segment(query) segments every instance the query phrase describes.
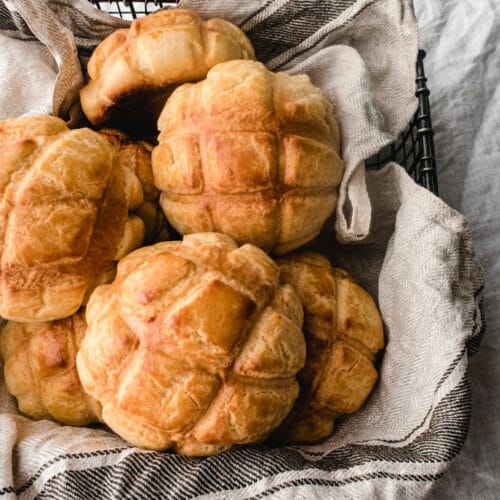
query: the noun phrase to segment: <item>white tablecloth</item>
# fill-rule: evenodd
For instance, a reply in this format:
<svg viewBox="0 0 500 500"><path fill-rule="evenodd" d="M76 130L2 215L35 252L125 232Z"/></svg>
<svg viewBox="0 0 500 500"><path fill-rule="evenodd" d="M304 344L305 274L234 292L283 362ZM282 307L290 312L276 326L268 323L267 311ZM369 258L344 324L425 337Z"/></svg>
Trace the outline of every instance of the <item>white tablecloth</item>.
<svg viewBox="0 0 500 500"><path fill-rule="evenodd" d="M500 87L499 83L500 71L499 41L500 37L500 2L496 0L414 0L420 32L420 46L427 51L425 67L429 85L440 193L441 198L468 218L472 231L477 255L486 272L484 307L487 329L479 351L469 362L473 393L473 407L471 425L465 446L433 493L433 498L474 499L500 498L500 212Z"/></svg>

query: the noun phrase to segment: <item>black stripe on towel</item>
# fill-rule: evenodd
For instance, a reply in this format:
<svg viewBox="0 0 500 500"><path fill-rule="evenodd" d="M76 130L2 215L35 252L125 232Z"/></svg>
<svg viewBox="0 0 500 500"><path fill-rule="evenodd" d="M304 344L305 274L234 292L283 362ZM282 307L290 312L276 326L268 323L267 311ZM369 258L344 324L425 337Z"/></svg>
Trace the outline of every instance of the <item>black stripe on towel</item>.
<svg viewBox="0 0 500 500"><path fill-rule="evenodd" d="M392 462L421 463L440 463L449 461L459 453L465 440L469 427L472 403L470 385L468 377L466 373L460 384L445 397L440 402L433 411L428 429L418 436L410 443L402 447L381 445L374 446L366 445L350 445L333 451L326 457L319 461L322 467L326 467L330 470L358 466L373 461L382 460Z"/></svg>
<svg viewBox="0 0 500 500"><path fill-rule="evenodd" d="M0 31L9 36L26 40L37 40L22 17L19 13L8 9L3 2L0 2Z"/></svg>
<svg viewBox="0 0 500 500"><path fill-rule="evenodd" d="M170 453L132 453L117 464L96 469L62 472L47 481L38 498L61 498L65 492L72 492L75 498L191 498L204 494L229 492L235 489L246 487L262 479L278 474L301 470L303 475L311 471L311 477L319 470L332 472L361 465L377 469L381 461L399 463L429 464L429 471L425 474L404 475L373 471L352 477L349 482L368 481L375 478L385 478L406 481L433 481L441 474L442 464L454 457L460 450L467 434L471 408L470 387L466 373L460 384L439 402L432 412L429 428L409 444L401 447L391 446L371 446L351 445L335 450L324 458L308 461L296 450L284 448L254 447L234 449L218 456L201 459L181 457ZM270 486L266 494L292 486L293 481L286 484ZM347 480L338 480L332 477L327 486L344 486ZM304 484L321 484L322 480L306 476Z"/></svg>
<svg viewBox="0 0 500 500"><path fill-rule="evenodd" d="M259 494L252 497L252 500L256 500L267 497L273 494L291 487L306 486L316 486L339 487L358 482L376 479L385 479L401 481L407 481L418 482L431 481L433 482L438 480L442 477L443 473L419 475L389 473L384 471L370 473L341 480L332 480L313 478L301 479L289 481L273 487Z"/></svg>
<svg viewBox="0 0 500 500"><path fill-rule="evenodd" d="M472 336L468 339L467 344L467 350L469 357L477 353L487 329L487 325L483 310L483 297L484 287L482 287L475 293L475 298L477 305L475 310L473 319L474 329Z"/></svg>
<svg viewBox="0 0 500 500"><path fill-rule="evenodd" d="M328 31L324 33L319 37L315 39L313 43L308 44L303 47L298 51L294 52L276 66L272 68L275 72L281 69L290 64L293 60L302 56L309 51L313 50L317 50L317 46L327 38L333 31ZM345 20L341 25L336 27L335 32L352 22L354 18L375 2L378 0L372 0L372 1L356 12L354 16Z"/></svg>
<svg viewBox="0 0 500 500"><path fill-rule="evenodd" d="M101 456L108 456L123 452L128 447L122 447L118 448L105 450L98 450L91 452L59 455L53 458L41 466L35 474L19 488L16 491L17 495L27 490L41 475L48 468L58 462L69 460L78 460Z"/></svg>
<svg viewBox="0 0 500 500"><path fill-rule="evenodd" d="M342 0L334 2L330 0L289 0L277 10L247 30L246 33L254 46L257 59L265 63L300 44L328 23L335 19L343 12L354 4L357 0Z"/></svg>
<svg viewBox="0 0 500 500"><path fill-rule="evenodd" d="M255 500L267 497L275 493L291 488L309 486L336 487L340 487L355 483L377 479L382 480L413 482L435 482L443 476L444 472L440 472L433 474L405 474L391 473L384 471L378 471L370 473L339 480L315 478L302 478L285 482L267 489L257 495L245 497ZM36 496L38 500L58 500L72 498L80 500L87 499L94 499L96 493L87 489L73 489L75 485L69 482L62 487L58 487L47 490ZM196 497L185 493L176 494L169 490L165 490L155 493L153 489L150 488L140 493L128 491L120 495L120 499L150 498L157 493L160 494L162 499L168 500L181 499L186 500ZM68 474L78 475L80 472L72 472ZM229 492L228 496L223 498L230 498L231 492ZM57 478L53 478L48 482L52 482ZM102 476L100 480L105 480Z"/></svg>

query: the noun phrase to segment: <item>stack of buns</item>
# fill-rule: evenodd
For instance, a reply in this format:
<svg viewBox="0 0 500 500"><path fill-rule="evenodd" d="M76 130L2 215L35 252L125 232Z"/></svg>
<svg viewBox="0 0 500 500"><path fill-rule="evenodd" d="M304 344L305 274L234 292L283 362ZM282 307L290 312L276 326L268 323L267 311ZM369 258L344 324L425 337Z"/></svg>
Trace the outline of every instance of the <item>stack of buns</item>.
<svg viewBox="0 0 500 500"><path fill-rule="evenodd" d="M373 389L378 375L374 362L384 343L382 322L374 300L342 270L333 267L327 257L301 248L314 239L334 212L343 171L339 132L332 104L306 76L271 71L257 61L250 41L238 27L222 19L203 20L193 11L175 8L158 12L132 22L130 29L117 30L98 46L88 63L88 81L80 92L82 108L91 126L69 130L63 121L46 115L0 121L0 167L3 171L0 187L0 315L8 321L0 337L6 387L17 399L20 411L35 419L50 418L68 425L104 424L131 444L141 447L198 456L213 455L235 446L256 443L311 443L330 437L337 416L357 411ZM167 241L174 229L184 238Z"/></svg>
<svg viewBox="0 0 500 500"><path fill-rule="evenodd" d="M236 59L255 59L253 46L243 32L230 22L217 18L204 20L194 11L183 9L164 10L135 20L129 28L116 30L97 47L88 63L89 82L81 89L80 95L82 108L90 122L97 126L109 125L128 130L155 129L157 116L169 94L179 84L203 79L210 68L221 62Z"/></svg>

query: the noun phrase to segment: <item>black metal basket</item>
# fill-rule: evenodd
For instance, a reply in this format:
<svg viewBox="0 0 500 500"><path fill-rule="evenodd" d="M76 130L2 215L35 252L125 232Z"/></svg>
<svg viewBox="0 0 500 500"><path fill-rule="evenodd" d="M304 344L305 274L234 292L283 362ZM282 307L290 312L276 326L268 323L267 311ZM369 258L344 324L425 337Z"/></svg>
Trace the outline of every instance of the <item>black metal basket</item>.
<svg viewBox="0 0 500 500"><path fill-rule="evenodd" d="M156 0L133 1L129 0L109 0L105 1L97 0L88 0L98 8L125 19L134 19L151 13L161 8L174 6L179 2L174 0L170 1Z"/></svg>
<svg viewBox="0 0 500 500"><path fill-rule="evenodd" d="M416 66L416 95L418 99L418 108L410 124L396 141L380 151L377 155L366 161L367 168L375 169L383 166L390 161L395 161L404 167L418 183L438 195L437 173L434 149L433 134L430 111L429 91L427 87L423 61L426 54L424 50L419 50Z"/></svg>
<svg viewBox="0 0 500 500"><path fill-rule="evenodd" d="M426 54L424 50L419 50L416 65L416 95L418 99L418 107L413 119L397 140L366 161L366 166L369 170L383 167L388 161L394 161L403 166L415 180L418 183L437 195L438 189L437 174L429 100L430 91L427 87L423 61ZM151 13L161 8L175 6L177 1L147 0L143 1L117 0L111 1L89 0L98 8L125 19L131 20Z"/></svg>

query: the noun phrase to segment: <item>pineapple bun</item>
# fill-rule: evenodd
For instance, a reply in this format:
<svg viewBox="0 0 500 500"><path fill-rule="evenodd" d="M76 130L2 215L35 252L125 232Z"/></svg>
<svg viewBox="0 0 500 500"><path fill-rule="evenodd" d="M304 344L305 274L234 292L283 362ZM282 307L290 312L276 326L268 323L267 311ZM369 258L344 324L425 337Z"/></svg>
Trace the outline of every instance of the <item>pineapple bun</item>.
<svg viewBox="0 0 500 500"><path fill-rule="evenodd" d="M86 330L85 311L83 308L69 318L47 322L24 323L9 321L0 334L0 354L4 362L4 377L7 389L17 400L20 411L36 420L48 418L69 425L83 426L100 420L100 406L96 401L85 393L80 383L76 368L76 355Z"/></svg>
<svg viewBox="0 0 500 500"><path fill-rule="evenodd" d="M116 150L104 137L88 128L70 130L63 121L56 117L40 115L9 119L0 123L0 316L15 321L49 321L69 317L81 307L94 287L113 271L114 261L141 245L144 237L144 224L140 218L130 213L144 202L141 182L131 170L116 162Z"/></svg>
<svg viewBox="0 0 500 500"><path fill-rule="evenodd" d="M292 410L273 437L276 441L288 443L309 443L322 440L332 435L335 419L344 414L356 412L368 397L378 379L378 372L374 364L376 355L384 347L384 334L381 316L372 297L352 279L346 271L332 266L326 257L316 252L303 252L282 258L278 262L281 272L281 282L292 285L301 299L304 309L304 332L307 349L307 356L304 368L299 372L300 394Z"/></svg>
<svg viewBox="0 0 500 500"><path fill-rule="evenodd" d="M236 60L221 63L212 68L201 82L184 84L176 89L167 101L158 121L159 143L152 155L153 173L156 186L161 190L160 203L171 224L181 234L212 231L228 234L240 244L251 243L268 252L283 254L303 245L317 236L326 220L332 215L336 206L338 189L345 166L339 155L340 137L332 105L317 87L313 85L307 75L290 75L284 72L270 72L262 63L248 60Z"/></svg>
<svg viewBox="0 0 500 500"><path fill-rule="evenodd" d="M111 284L96 288L89 301L86 315L88 329L77 357L77 368L84 389L102 405L102 420L115 432L133 445L158 450L173 448L181 454L201 456L215 454L236 445L262 441L280 424L292 407L298 394L296 374L305 363L305 344L302 331L303 311L299 298L291 286L279 284L279 268L263 251L249 244L239 247L229 236L215 233L200 233L183 237L183 241L161 242L132 252L118 263L117 276Z"/></svg>

